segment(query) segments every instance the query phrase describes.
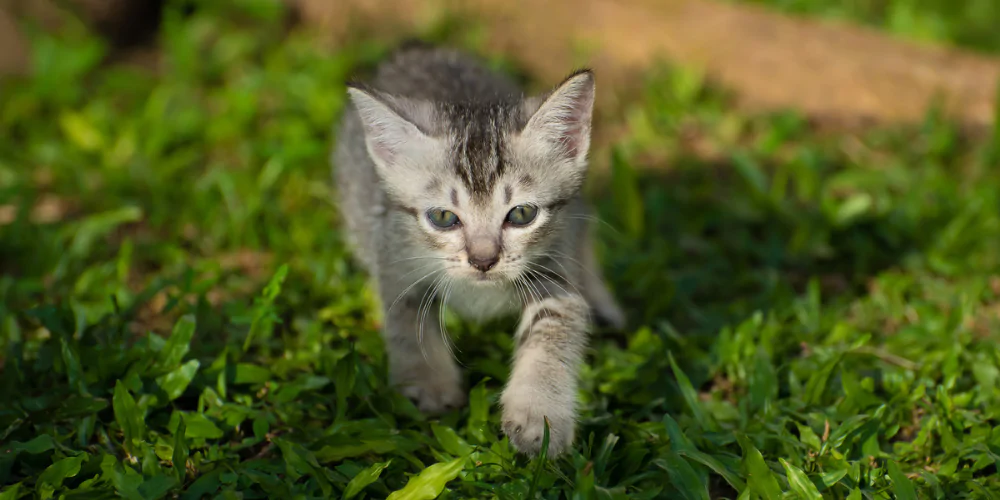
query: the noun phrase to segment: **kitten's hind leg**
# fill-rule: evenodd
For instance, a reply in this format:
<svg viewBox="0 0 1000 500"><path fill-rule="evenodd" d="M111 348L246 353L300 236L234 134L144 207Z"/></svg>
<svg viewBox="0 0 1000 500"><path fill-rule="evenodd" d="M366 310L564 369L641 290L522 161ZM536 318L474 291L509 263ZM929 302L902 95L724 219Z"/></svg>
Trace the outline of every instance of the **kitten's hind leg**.
<svg viewBox="0 0 1000 500"><path fill-rule="evenodd" d="M412 400L423 413L434 414L463 406L467 399L461 383L461 373L444 337L437 312L439 305L428 300L422 289L420 293L411 292L393 304L393 297L385 305L385 323L383 327L383 336L388 356L390 381L405 396ZM423 308L431 308L426 310L420 307L423 300Z"/></svg>

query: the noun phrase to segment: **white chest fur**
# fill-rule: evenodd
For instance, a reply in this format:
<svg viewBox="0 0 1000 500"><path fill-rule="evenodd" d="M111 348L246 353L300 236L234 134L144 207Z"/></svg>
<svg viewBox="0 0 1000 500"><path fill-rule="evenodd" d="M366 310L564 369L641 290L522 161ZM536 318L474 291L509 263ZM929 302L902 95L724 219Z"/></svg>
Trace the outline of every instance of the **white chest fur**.
<svg viewBox="0 0 1000 500"><path fill-rule="evenodd" d="M482 321L491 319L501 316L519 313L522 306L519 296L513 288L507 285L482 284L470 283L455 283L448 296L448 306L465 319Z"/></svg>

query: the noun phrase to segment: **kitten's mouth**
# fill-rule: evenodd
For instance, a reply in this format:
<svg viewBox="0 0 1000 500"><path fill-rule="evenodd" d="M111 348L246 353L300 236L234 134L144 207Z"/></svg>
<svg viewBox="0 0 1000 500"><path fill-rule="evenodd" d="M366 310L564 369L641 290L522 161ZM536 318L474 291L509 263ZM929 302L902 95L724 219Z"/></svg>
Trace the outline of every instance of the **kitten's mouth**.
<svg viewBox="0 0 1000 500"><path fill-rule="evenodd" d="M492 284L496 283L500 280L499 276L494 273L484 273L480 272L475 274L471 279L472 282L478 284Z"/></svg>

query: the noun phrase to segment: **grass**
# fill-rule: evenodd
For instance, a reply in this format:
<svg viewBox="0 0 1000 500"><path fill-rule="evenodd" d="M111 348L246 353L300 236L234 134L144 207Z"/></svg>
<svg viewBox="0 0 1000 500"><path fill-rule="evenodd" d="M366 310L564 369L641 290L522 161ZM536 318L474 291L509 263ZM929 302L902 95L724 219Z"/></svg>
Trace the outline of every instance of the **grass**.
<svg viewBox="0 0 1000 500"><path fill-rule="evenodd" d="M588 190L606 224L596 225L604 267L631 320L627 331L596 334L583 372L582 419L574 451L555 460L531 460L515 455L500 431L496 403L511 352L510 323L473 325L450 318L470 386L470 407L430 420L388 387L376 308L363 274L349 261L332 201L328 157L332 123L344 104L343 80L377 61L386 47L362 43L324 51L304 32L288 32L271 2L243 1L227 7L202 7L186 15L168 6L162 41L165 70L159 75L101 63L106 47L79 29L35 38L36 76L4 82L0 96L0 418L0 498L485 498L833 498L837 499L988 498L1000 497L1000 174L1000 139L967 139L931 109L921 126L875 130L860 136L818 134L793 112L751 117L730 113L726 97L683 69L652 70L636 103L620 111L630 133L621 142L595 150L595 162L611 166Z"/></svg>

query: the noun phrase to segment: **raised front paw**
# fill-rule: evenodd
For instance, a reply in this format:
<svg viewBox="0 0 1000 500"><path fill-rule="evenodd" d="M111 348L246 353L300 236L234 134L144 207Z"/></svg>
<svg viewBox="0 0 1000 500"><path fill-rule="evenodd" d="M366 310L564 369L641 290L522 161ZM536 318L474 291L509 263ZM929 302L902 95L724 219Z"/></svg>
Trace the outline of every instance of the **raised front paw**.
<svg viewBox="0 0 1000 500"><path fill-rule="evenodd" d="M555 457L565 452L572 446L575 424L575 408L572 399L561 395L555 398L547 397L529 388L518 388L514 386L507 389L501 397L503 430L516 450L531 456L537 456L542 448L545 420L549 422L549 444L547 457Z"/></svg>

